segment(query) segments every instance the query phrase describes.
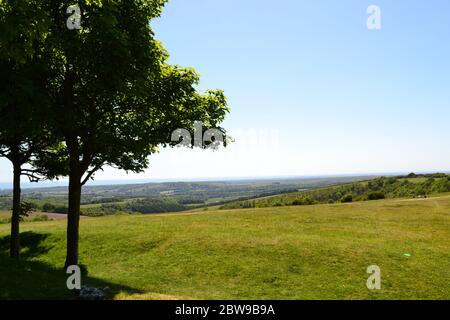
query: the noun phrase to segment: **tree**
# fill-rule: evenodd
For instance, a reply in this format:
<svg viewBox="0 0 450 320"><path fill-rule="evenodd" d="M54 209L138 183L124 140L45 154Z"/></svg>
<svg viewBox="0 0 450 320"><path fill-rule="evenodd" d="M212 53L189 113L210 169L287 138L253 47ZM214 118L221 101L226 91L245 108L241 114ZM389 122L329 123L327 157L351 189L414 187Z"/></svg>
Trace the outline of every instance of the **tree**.
<svg viewBox="0 0 450 320"><path fill-rule="evenodd" d="M316 203L310 196L306 196L298 199L295 199L292 203L293 206L306 205L312 205Z"/></svg>
<svg viewBox="0 0 450 320"><path fill-rule="evenodd" d="M45 111L43 109L48 101L46 91L49 74L46 70L46 61L40 50L46 26L37 2L28 0L18 1L0 1L0 142L0 156L10 160L13 167L13 200L11 224L11 233L10 256L14 258L19 257L20 247L19 231L20 214L22 209L21 202L21 176L25 175L33 182L38 180L39 176L35 170L24 167L42 147L50 141L42 122Z"/></svg>
<svg viewBox="0 0 450 320"><path fill-rule="evenodd" d="M158 151L160 147L173 146L179 141L172 141L172 133L179 128L192 130L196 121L202 121L206 129L218 126L228 111L224 94L219 90L209 90L204 95L195 91L200 77L193 69L169 65L167 53L156 39L149 24L150 20L159 16L166 0L142 0L78 1L81 13L81 30L66 28L66 9L73 1L45 0L43 5L51 20L46 39L46 51L52 54L52 70L57 70L58 75L52 79L51 89L53 109L51 123L56 136L62 136L65 144L40 154L35 165L50 178L67 174L69 180L66 266L78 264L78 248L81 187L106 165L129 171L140 172L149 166L148 156ZM224 134L224 129L217 127Z"/></svg>
<svg viewBox="0 0 450 320"><path fill-rule="evenodd" d="M379 191L373 191L375 192L371 192L367 195L367 199L370 200L380 200L385 199L385 194L383 192Z"/></svg>
<svg viewBox="0 0 450 320"><path fill-rule="evenodd" d="M344 203L348 203L353 202L353 195L349 193L349 194L344 195L341 199L341 202Z"/></svg>

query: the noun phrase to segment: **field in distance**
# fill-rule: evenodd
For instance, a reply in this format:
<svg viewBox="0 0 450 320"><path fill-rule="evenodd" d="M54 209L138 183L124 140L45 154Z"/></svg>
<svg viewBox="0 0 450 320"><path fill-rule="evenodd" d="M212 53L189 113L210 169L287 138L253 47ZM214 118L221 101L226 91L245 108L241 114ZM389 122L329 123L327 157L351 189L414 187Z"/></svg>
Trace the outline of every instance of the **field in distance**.
<svg viewBox="0 0 450 320"><path fill-rule="evenodd" d="M140 213L147 214L156 213L177 212L227 203L233 201L251 199L266 196L294 192L300 190L314 189L320 187L370 179L372 176L342 176L342 177L290 178L282 178L242 180L192 182L176 182L154 183L85 186L83 190L81 211L84 216L98 216L125 213ZM48 213L67 213L67 187L55 187L51 188L23 188L23 200L32 205L34 211ZM12 190L0 190L0 210L9 210L12 206Z"/></svg>
<svg viewBox="0 0 450 320"><path fill-rule="evenodd" d="M109 287L110 298L132 299L450 299L450 196L443 196L435 198L402 200L398 199L351 203L212 211L174 214L111 216L81 220L80 259L89 272L82 280L84 284L100 287ZM23 260L12 265L7 257L9 224L0 225L0 299L28 298L72 298L65 288L66 276L62 269L65 252L65 221L45 221L22 224ZM366 286L368 275L365 270L372 264L381 267L382 290L368 290Z"/></svg>

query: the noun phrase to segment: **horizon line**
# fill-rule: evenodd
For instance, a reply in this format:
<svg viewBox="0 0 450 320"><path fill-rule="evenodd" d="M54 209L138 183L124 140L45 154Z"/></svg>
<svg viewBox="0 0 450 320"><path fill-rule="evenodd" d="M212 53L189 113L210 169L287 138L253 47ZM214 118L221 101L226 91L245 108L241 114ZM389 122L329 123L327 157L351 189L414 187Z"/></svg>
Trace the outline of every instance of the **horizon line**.
<svg viewBox="0 0 450 320"><path fill-rule="evenodd" d="M442 173L446 174L450 173L450 170L435 170L431 171L423 170L418 171L398 172L376 172L356 173L334 174L322 174L300 175L258 176L215 177L181 178L173 178L151 179L145 178L139 179L99 180L89 181L84 187L114 186L119 185L148 184L177 183L184 183L195 182L199 183L204 182L218 182L249 181L280 180L332 178L341 177L363 177L386 176L391 176L406 175L411 173L422 174ZM55 181L42 181L38 183L32 183L28 182L22 183L23 189L56 188L68 186L68 178ZM12 190L12 182L0 182L0 191ZM7 185L10 187L3 187Z"/></svg>

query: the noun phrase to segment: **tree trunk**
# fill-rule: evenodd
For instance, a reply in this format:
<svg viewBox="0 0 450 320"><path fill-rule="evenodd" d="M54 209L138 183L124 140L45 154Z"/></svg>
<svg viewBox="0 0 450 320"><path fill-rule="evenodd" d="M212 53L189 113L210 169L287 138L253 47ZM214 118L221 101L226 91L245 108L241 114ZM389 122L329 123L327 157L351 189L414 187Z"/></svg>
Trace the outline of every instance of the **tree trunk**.
<svg viewBox="0 0 450 320"><path fill-rule="evenodd" d="M78 250L79 228L80 213L81 193L81 189L82 187L78 173L71 172L69 179L69 193L68 195L69 199L68 208L67 241L67 248L66 255L65 268L72 265L78 265Z"/></svg>
<svg viewBox="0 0 450 320"><path fill-rule="evenodd" d="M11 225L10 253L11 258L19 258L20 250L20 232L19 228L20 218L21 193L21 187L20 183L21 175L21 165L15 161L13 164L14 169L13 174L13 203Z"/></svg>
<svg viewBox="0 0 450 320"><path fill-rule="evenodd" d="M74 101L74 73L68 69L64 85L64 90L65 102L67 109L66 115L68 118L66 119L68 127L65 137L69 155L69 179L68 202L67 225L67 242L65 268L72 265L78 265L78 253L79 231L80 208L81 198L81 190L82 186L81 182L82 172L80 165L80 157L78 136L76 130L77 128L76 109Z"/></svg>

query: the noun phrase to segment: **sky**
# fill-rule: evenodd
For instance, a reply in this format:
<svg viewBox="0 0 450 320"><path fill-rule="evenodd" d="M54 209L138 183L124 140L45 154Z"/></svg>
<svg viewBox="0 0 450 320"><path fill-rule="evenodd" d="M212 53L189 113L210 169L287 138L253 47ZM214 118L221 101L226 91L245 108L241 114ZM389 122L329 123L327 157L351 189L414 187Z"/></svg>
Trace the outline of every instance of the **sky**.
<svg viewBox="0 0 450 320"><path fill-rule="evenodd" d="M337 175L372 173L450 171L450 30L450 2L446 0L423 1L389 0L311 0L307 1L293 0L170 0L161 17L151 23L156 35L170 53L170 63L194 68L202 75L199 90L220 88L225 91L231 111L223 125L236 141L227 148L216 151L181 149L166 149L150 157L150 168L141 174L128 174L108 167L96 176L96 180L161 179L177 180L252 177ZM369 5L377 5L381 11L381 30L370 30L367 26ZM0 182L10 182L12 168L3 158L0 162Z"/></svg>

